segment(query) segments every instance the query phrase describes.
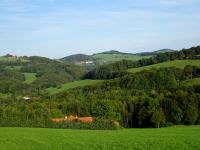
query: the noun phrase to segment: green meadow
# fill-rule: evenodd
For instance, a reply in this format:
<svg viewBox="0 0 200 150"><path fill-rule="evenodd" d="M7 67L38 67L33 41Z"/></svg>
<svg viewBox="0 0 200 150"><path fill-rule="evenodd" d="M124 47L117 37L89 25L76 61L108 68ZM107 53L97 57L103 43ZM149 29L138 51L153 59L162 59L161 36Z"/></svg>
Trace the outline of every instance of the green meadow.
<svg viewBox="0 0 200 150"><path fill-rule="evenodd" d="M51 94L54 94L64 91L75 88L79 87L83 87L85 86L97 84L98 83L103 81L101 80L82 80L78 81L71 82L64 84L59 88L49 88L45 90Z"/></svg>
<svg viewBox="0 0 200 150"><path fill-rule="evenodd" d="M162 68L170 67L183 68L188 65L197 66L199 66L200 68L200 60L177 60L173 61L170 61L157 64L147 66L136 68L132 68L127 71L132 72L134 72L132 73L139 72L145 70L149 70L153 68L159 68L164 67Z"/></svg>
<svg viewBox="0 0 200 150"><path fill-rule="evenodd" d="M181 85L188 86L200 85L200 78L194 78L192 79L186 80L181 83Z"/></svg>
<svg viewBox="0 0 200 150"><path fill-rule="evenodd" d="M36 74L37 73L24 73L25 79L24 83L29 84L30 84L37 79Z"/></svg>
<svg viewBox="0 0 200 150"><path fill-rule="evenodd" d="M129 54L96 54L92 56L95 57L93 58L100 60L100 61L109 62L114 62L119 61L124 59L126 60L130 60L135 61L139 60L143 58L148 58L152 56L144 56Z"/></svg>
<svg viewBox="0 0 200 150"><path fill-rule="evenodd" d="M62 129L28 128L0 128L0 149L3 150L200 150L200 126L187 126L189 127L181 126L177 126L179 127L174 127L154 129L133 129L107 130L80 130Z"/></svg>

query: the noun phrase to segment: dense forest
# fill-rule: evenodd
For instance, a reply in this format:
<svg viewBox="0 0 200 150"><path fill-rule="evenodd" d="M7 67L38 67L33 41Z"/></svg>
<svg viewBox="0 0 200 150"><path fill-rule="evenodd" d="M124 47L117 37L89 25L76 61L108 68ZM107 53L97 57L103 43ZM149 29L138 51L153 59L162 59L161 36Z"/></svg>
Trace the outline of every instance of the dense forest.
<svg viewBox="0 0 200 150"><path fill-rule="evenodd" d="M127 68L135 68L172 60L199 59L200 49L200 45L192 48L158 54L153 57L144 59L137 61L129 61L125 60L110 64L98 67L92 70L88 70L83 67L77 66L56 60L40 57L22 57L17 59L17 61L0 62L0 122L0 126L15 126L38 127L76 128L105 129L110 129L115 128L114 122L118 122L123 127L131 128L136 127L163 127L182 124L189 125L200 124L200 84L191 85L189 86L182 83L189 81L200 77L200 67L192 65L186 65L183 69L174 67L146 70L135 73L127 72ZM106 79L105 81L92 85L69 90L52 95L44 90L49 87L59 87L64 83L82 79L84 78L97 79ZM95 122L91 124L86 124L78 122L66 123L52 123L51 118L63 118L67 115L90 116L95 117ZM26 78L24 73L35 73L36 79L30 84L25 83ZM29 99L24 99L25 96L29 96Z"/></svg>

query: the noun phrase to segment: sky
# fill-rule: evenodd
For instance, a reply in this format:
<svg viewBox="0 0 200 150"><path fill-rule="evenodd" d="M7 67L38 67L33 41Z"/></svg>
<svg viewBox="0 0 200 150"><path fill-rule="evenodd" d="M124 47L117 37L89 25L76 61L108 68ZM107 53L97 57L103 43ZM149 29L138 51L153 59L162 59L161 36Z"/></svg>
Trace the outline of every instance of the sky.
<svg viewBox="0 0 200 150"><path fill-rule="evenodd" d="M0 55L4 55L8 53L16 55L25 55L29 56L33 55L44 56L52 58L58 58L77 53L91 54L109 50L118 50L124 52L134 53L148 51L158 50L164 48L169 48L178 50L184 48L200 45L200 0L0 0Z"/></svg>

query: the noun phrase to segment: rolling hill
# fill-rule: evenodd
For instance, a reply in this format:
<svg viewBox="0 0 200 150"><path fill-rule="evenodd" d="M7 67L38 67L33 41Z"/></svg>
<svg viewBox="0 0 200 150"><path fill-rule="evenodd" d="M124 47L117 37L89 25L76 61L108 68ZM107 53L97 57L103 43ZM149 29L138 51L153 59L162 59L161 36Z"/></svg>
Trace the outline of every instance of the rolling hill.
<svg viewBox="0 0 200 150"><path fill-rule="evenodd" d="M92 62L93 64L94 58L93 57L88 55L82 54L75 54L77 55L72 55L62 58L61 60L67 63L74 64L79 64L80 65L85 63L83 62Z"/></svg>
<svg viewBox="0 0 200 150"><path fill-rule="evenodd" d="M164 68L168 67L172 67L183 68L188 65L191 65L200 67L200 60L173 60L175 61L170 61L156 64L142 67L128 69L129 72L133 72L134 73L139 72L145 70L149 70L153 68L159 68L164 67Z"/></svg>
<svg viewBox="0 0 200 150"><path fill-rule="evenodd" d="M176 50L168 49L162 49L160 50L159 50L151 52L147 52L137 53L137 55L144 56L149 56L150 54L150 56L162 53L170 52L174 52Z"/></svg>
<svg viewBox="0 0 200 150"><path fill-rule="evenodd" d="M200 47L199 46L174 52L158 54L150 58L144 59L138 61L124 60L100 66L89 72L83 67L65 63L60 61L38 56L26 57L26 62L18 60L14 61L2 61L0 64L0 97L1 99L0 112L0 126L36 127L47 128L62 128L107 129L117 129L113 126L116 120L123 128L157 128L175 125L193 125L200 124L199 109L200 103L199 96L200 60L193 57L200 54ZM61 124L53 122L52 118L59 118L71 114L83 117L94 117L94 123L87 125L80 122L69 122ZM109 60L113 60L113 56L120 55L126 55L116 51L103 52L99 55L108 55L112 56ZM153 68L163 68L144 72L139 71ZM187 65L191 65L184 69L164 68L167 67L174 67L183 68ZM187 86L181 87L180 83ZM93 80L81 80L83 79L95 79ZM105 80L100 84L100 80ZM29 99L24 99L25 95ZM189 107L185 107L187 103ZM196 79L188 80L192 78ZM190 85L196 85L191 87Z"/></svg>
<svg viewBox="0 0 200 150"><path fill-rule="evenodd" d="M92 55L79 54L73 55L68 56L60 59L62 61L68 63L70 63L84 66L99 65L107 64L112 63L123 60L126 60L137 61L144 58L148 58L153 56L154 55L161 53L170 52L174 52L174 50L168 49L162 49L155 51L151 52L135 53L137 54L132 53L128 53L122 52L116 50L112 50L99 53L96 53Z"/></svg>
<svg viewBox="0 0 200 150"><path fill-rule="evenodd" d="M182 82L181 83L182 86L189 86L200 85L200 76L199 78L195 78L187 80L186 80Z"/></svg>
<svg viewBox="0 0 200 150"><path fill-rule="evenodd" d="M136 61L144 58L148 58L152 56L142 56L134 54L127 53L123 53L115 51L114 52L112 51L110 52L105 52L91 55L95 58L95 59L99 61L100 64L107 64L115 62L122 60L129 60Z"/></svg>
<svg viewBox="0 0 200 150"><path fill-rule="evenodd" d="M45 88L52 87L56 87L68 82L71 82L75 80L81 80L84 75L87 71L85 68L72 64L66 64L62 62L55 60L43 57L36 56L26 57L19 57L11 55L7 55L5 56L1 56L0 59L0 68L1 72L0 77L2 78L6 78L7 83L8 82L13 82L14 79L17 87L18 86L22 88L17 88L22 90L27 86L22 84L28 84L29 88L35 89L35 87ZM5 87L5 92L9 90L6 89L12 89L10 88L14 86L2 87L3 90Z"/></svg>
<svg viewBox="0 0 200 150"><path fill-rule="evenodd" d="M97 53L92 55L88 55L80 54L72 55L59 59L62 61L66 63L74 64L84 66L89 66L100 65L107 64L119 61L124 59L126 60L130 60L134 61L139 60L143 58L147 58L151 56L142 56L134 54L129 53L125 53L117 51L112 50L112 51L103 52L101 53Z"/></svg>

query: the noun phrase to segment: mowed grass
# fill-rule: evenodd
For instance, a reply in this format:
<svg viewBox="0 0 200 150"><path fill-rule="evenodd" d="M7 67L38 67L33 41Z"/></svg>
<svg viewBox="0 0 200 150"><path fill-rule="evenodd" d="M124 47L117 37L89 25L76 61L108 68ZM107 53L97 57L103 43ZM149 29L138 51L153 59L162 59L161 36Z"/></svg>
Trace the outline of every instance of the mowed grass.
<svg viewBox="0 0 200 150"><path fill-rule="evenodd" d="M170 61L157 64L147 66L136 68L132 68L127 71L135 73L138 72L145 70L149 70L153 68L169 67L183 68L188 65L199 66L200 68L200 60L177 60L173 61Z"/></svg>
<svg viewBox="0 0 200 150"><path fill-rule="evenodd" d="M195 78L193 79L186 80L182 82L181 81L181 85L185 86L189 86L200 85L200 78Z"/></svg>
<svg viewBox="0 0 200 150"><path fill-rule="evenodd" d="M175 127L155 129L126 129L110 131L90 130L81 130L59 129L23 128L0 128L0 149L5 150L68 150L200 150L200 126L193 126L187 127L181 126L183 127Z"/></svg>
<svg viewBox="0 0 200 150"><path fill-rule="evenodd" d="M24 83L29 84L30 84L37 79L36 74L37 73L24 73L25 77L25 79Z"/></svg>
<svg viewBox="0 0 200 150"><path fill-rule="evenodd" d="M98 83L103 81L101 80L79 80L81 81L76 81L68 83L62 85L61 88L50 88L46 89L46 93L47 92L51 94L54 94L64 91L75 88L79 87L83 87L85 86L97 84Z"/></svg>
<svg viewBox="0 0 200 150"><path fill-rule="evenodd" d="M143 58L148 58L152 56L144 56L129 54L96 54L94 55L93 56L93 57L100 60L100 61L109 62L114 62L119 61L124 59L126 60L130 60L135 61L139 60Z"/></svg>

